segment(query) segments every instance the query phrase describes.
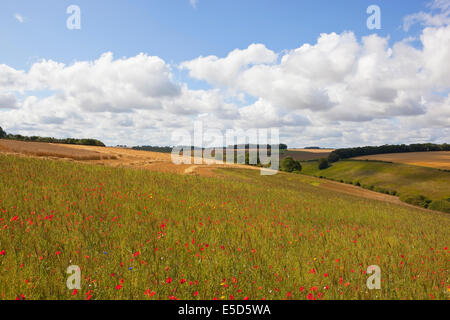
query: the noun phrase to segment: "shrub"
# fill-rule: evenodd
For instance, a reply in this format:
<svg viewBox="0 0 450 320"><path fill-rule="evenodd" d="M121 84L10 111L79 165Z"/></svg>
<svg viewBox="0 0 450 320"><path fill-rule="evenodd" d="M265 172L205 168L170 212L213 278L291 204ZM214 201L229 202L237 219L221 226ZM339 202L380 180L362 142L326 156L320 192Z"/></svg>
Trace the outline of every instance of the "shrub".
<svg viewBox="0 0 450 320"><path fill-rule="evenodd" d="M433 201L429 199L422 195L404 195L400 197L400 200L410 204L426 208L428 208L429 204Z"/></svg>
<svg viewBox="0 0 450 320"><path fill-rule="evenodd" d="M331 164L332 163L336 162L340 160L340 158L338 154L334 152L333 152L328 156L328 160Z"/></svg>
<svg viewBox="0 0 450 320"><path fill-rule="evenodd" d="M443 200L438 200L434 201L429 205L429 209L437 211L441 211L443 212L450 213L450 201L447 199Z"/></svg>
<svg viewBox="0 0 450 320"><path fill-rule="evenodd" d="M291 157L287 157L281 161L280 169L281 171L290 172L298 171L299 173L302 169L302 167L300 162L295 160Z"/></svg>
<svg viewBox="0 0 450 320"><path fill-rule="evenodd" d="M319 162L318 166L319 170L323 170L328 168L329 167L329 163L327 159L325 158L321 158L319 161Z"/></svg>

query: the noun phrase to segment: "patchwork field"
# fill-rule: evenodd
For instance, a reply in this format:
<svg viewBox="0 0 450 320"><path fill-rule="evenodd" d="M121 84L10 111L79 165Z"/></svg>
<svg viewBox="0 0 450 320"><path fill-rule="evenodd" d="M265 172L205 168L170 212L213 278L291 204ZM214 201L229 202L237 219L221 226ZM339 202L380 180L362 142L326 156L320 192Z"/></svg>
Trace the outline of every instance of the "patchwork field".
<svg viewBox="0 0 450 320"><path fill-rule="evenodd" d="M431 168L394 163L381 162L375 161L364 161L348 160L333 163L332 166L324 170L318 170L318 162L307 162L303 163L303 173L315 176L320 176L337 181L361 186L379 192L400 196L400 199L409 203L426 207L435 210L450 212L450 172Z"/></svg>
<svg viewBox="0 0 450 320"><path fill-rule="evenodd" d="M275 176L260 176L258 171L239 169L218 169L219 177L212 178L57 161L0 154L0 299L214 299L449 299L449 262L450 216L340 193L321 188L322 180L309 176L281 173ZM82 290L68 290L66 268L76 264L82 269ZM381 267L381 290L368 290L366 269L370 264Z"/></svg>
<svg viewBox="0 0 450 320"><path fill-rule="evenodd" d="M437 151L435 152L424 152L404 153L382 154L366 156L359 157L353 158L356 160L369 160L382 161L406 164L420 166L442 169L450 170L450 151Z"/></svg>

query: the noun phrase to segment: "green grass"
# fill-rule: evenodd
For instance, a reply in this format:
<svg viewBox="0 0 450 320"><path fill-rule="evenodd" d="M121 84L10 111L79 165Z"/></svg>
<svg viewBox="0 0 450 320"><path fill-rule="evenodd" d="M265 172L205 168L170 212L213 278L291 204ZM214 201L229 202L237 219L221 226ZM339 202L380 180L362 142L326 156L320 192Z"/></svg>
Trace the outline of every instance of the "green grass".
<svg viewBox="0 0 450 320"><path fill-rule="evenodd" d="M414 204L432 208L442 208L439 210L450 212L450 204L448 200L450 197L450 172L431 168L400 164L376 161L364 161L349 160L333 163L332 166L324 170L318 170L318 162L308 162L302 163L303 168L302 172L309 175L317 176L321 176L338 181L355 184L359 183L363 187L385 193L399 195L401 200ZM437 203L435 205L426 203L426 199ZM419 199L422 195L425 199ZM449 206L445 207L447 201Z"/></svg>
<svg viewBox="0 0 450 320"><path fill-rule="evenodd" d="M27 299L182 299L343 299L448 299L449 286L448 241L450 237L450 215L423 211L324 190L316 186L321 180L302 175L282 174L274 176L260 176L257 170L220 170L225 178L209 178L96 166L0 155L0 299L14 299L23 295ZM68 265L79 265L82 270L82 289L75 292L66 288ZM381 290L367 290L365 269L371 265L379 265L382 273Z"/></svg>

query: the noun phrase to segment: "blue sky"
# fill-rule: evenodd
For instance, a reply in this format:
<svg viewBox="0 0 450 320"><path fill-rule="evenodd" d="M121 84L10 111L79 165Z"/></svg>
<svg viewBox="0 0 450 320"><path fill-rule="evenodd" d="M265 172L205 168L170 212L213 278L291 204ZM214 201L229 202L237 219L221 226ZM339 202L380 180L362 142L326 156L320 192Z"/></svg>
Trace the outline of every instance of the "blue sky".
<svg viewBox="0 0 450 320"><path fill-rule="evenodd" d="M290 48L295 48L304 43L314 43L321 33L352 31L359 37L376 32L383 36L390 35L393 42L405 38L405 32L401 29L403 16L419 11L424 8L424 2L415 0L348 0L344 1L328 0L303 1L299 0L199 0L194 9L188 0L138 0L130 1L108 0L82 1L42 0L38 1L20 0L3 0L0 4L0 38L2 42L0 62L21 69L27 69L30 63L42 58L68 63L78 60L91 60L110 50L118 57L133 56L141 52L158 56L169 62L177 63L203 55L225 56L229 52L237 48L244 48L253 43L263 43L269 48L277 52ZM366 26L366 8L372 4L378 4L382 10L382 30L368 30ZM81 7L82 19L82 30L67 30L66 25L66 9L71 3ZM13 17L18 13L25 19L21 24Z"/></svg>
<svg viewBox="0 0 450 320"><path fill-rule="evenodd" d="M192 0L89 0L1 0L0 5L0 125L8 132L32 135L91 137L101 139L110 145L129 144L169 145L174 128L192 129L194 121L203 121L222 130L229 128L280 128L282 141L296 147L311 145L338 147L392 143L448 142L450 136L450 0L290 0L197 0L194 6ZM70 30L66 27L67 9L72 4L81 8L81 30ZM366 22L370 15L366 11L370 5L378 5L381 11L381 30L368 30Z"/></svg>

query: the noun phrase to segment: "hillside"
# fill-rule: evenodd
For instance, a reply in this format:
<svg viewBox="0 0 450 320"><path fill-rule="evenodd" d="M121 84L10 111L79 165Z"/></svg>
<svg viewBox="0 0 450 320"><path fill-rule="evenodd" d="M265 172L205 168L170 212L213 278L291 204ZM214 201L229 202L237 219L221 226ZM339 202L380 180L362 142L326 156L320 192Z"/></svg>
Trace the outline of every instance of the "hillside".
<svg viewBox="0 0 450 320"><path fill-rule="evenodd" d="M377 191L398 195L403 201L437 210L443 209L441 206L447 202L446 200L450 198L450 172L436 169L395 163L391 163L375 161L366 161L346 160L333 163L332 166L324 170L319 170L316 162L307 162L303 163L303 173L315 176L321 176L338 181L357 185ZM427 204L427 199L432 202ZM426 199L420 199L421 195ZM450 208L446 209L444 208L447 213Z"/></svg>
<svg viewBox="0 0 450 320"><path fill-rule="evenodd" d="M432 152L414 152L404 153L382 154L357 157L353 159L357 160L372 160L390 162L400 163L434 168L448 170L450 170L450 151L436 151Z"/></svg>
<svg viewBox="0 0 450 320"><path fill-rule="evenodd" d="M448 299L448 240L450 236L450 216L334 192L320 188L321 180L307 176L281 173L275 176L260 176L258 170L220 169L220 177L214 178L88 165L79 163L0 155L0 270L0 297L11 300L20 294L29 299L319 299ZM77 264L83 270L82 290L70 292L66 287L66 267ZM379 265L382 271L382 290L369 291L366 287L367 266Z"/></svg>

